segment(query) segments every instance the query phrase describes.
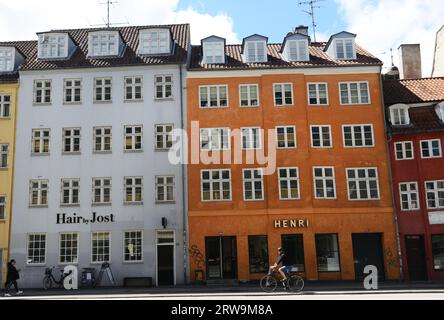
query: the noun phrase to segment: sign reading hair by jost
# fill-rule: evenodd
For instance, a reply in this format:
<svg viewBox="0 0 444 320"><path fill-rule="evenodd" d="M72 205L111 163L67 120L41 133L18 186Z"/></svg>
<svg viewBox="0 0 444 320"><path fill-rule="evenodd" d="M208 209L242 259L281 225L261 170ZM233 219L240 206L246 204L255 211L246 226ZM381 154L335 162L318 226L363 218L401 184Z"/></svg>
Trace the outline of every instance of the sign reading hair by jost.
<svg viewBox="0 0 444 320"><path fill-rule="evenodd" d="M103 215L99 215L95 212L93 212L91 218L89 219L77 215L77 213L73 213L72 215L69 215L65 213L61 213L57 214L57 224L82 224L107 223L111 223L115 222L114 215L115 214Z"/></svg>

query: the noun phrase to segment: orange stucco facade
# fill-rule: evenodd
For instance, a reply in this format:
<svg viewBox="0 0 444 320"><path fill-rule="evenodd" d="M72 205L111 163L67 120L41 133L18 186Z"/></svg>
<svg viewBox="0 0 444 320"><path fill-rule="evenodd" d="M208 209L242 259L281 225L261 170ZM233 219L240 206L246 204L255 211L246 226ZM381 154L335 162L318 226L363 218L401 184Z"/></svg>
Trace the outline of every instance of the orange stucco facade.
<svg viewBox="0 0 444 320"><path fill-rule="evenodd" d="M244 201L243 192L242 168L263 168L260 164L190 164L188 168L188 213L191 281L196 280L196 269L203 270L203 280L207 279L208 255L206 237L230 236L236 238L236 278L241 281L258 280L264 273L251 273L248 236L266 236L268 247L268 259L271 266L277 255L276 248L281 246L281 235L302 234L305 269L302 274L307 280L352 280L356 279L353 240L353 234L377 234L381 235L384 275L386 279L399 279L399 261L396 240L396 232L389 173L389 168L384 130L384 118L381 97L379 72L356 73L351 67L349 72L338 69L337 75L332 71L309 75L297 72L280 71L266 72L257 71L238 76L230 76L230 72L206 72L204 78L198 71L189 73L187 84L188 131L191 136L191 121L199 121L200 128L215 128L228 127L233 130L243 127L258 127L275 130L275 126L296 126L296 149L276 149L276 167L295 167L299 168L300 200L279 200L278 172L264 176L264 201ZM346 168L373 167L378 168L379 200L353 201L348 200ZM201 202L201 169L231 169L232 200L223 202ZM340 270L333 272L318 271L315 236L320 234L334 234L338 236ZM348 124L372 124L374 132L374 147L362 148L344 148L342 126ZM314 193L313 168L319 166L335 167L336 200L317 200ZM368 80L371 103L364 105L340 105L339 82ZM228 85L228 107L207 109L199 107L199 87L203 85ZM321 149L311 148L310 125L331 125L332 147ZM307 83L328 83L328 106L309 106L307 95ZM259 84L259 106L251 108L239 107L239 84ZM292 106L278 107L274 105L273 87L274 83L292 83L294 100ZM281 220L309 220L306 226L285 225ZM268 155L268 138L266 133L262 145ZM276 227L276 220L281 221L281 228Z"/></svg>

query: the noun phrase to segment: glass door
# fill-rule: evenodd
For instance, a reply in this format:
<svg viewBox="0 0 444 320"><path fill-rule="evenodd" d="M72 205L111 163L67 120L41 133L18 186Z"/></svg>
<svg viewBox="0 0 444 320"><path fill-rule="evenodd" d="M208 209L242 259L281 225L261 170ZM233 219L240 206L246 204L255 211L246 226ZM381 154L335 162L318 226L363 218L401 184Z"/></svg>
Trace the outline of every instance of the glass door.
<svg viewBox="0 0 444 320"><path fill-rule="evenodd" d="M224 237L206 237L206 251L207 273L207 279L237 279L237 244L236 237Z"/></svg>

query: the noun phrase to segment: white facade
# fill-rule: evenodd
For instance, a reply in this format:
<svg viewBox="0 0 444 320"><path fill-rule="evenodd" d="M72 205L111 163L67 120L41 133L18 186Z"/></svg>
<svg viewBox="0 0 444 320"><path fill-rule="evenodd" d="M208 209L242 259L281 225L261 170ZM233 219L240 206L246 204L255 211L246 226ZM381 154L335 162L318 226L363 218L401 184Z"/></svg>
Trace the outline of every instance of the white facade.
<svg viewBox="0 0 444 320"><path fill-rule="evenodd" d="M45 269L54 266L58 268L64 267L60 262L60 234L66 232L78 232L78 267L80 276L82 268L91 267L100 269L102 262L92 263L92 231L110 231L110 265L118 285L123 285L124 278L151 277L155 286L158 282L157 241L158 231L169 230L174 231L174 284L184 283L184 224L183 173L182 166L169 164L167 151L156 151L155 126L161 124L171 124L176 128L181 128L185 109L184 89L185 85L185 66L175 65L151 66L141 65L129 67L78 69L50 71L29 71L20 73L19 111L17 119L16 152L11 251L11 258L15 259L21 272L21 283L23 287L41 288ZM124 235L125 231L143 231L143 262L124 262ZM46 234L45 262L38 265L28 263L28 234ZM112 178L111 205L93 205L92 178ZM124 177L143 177L143 204L124 204ZM61 180L65 178L80 179L79 206L61 206ZM30 182L34 179L49 180L48 206L30 207ZM112 127L112 152L103 153L93 153L93 127ZM80 154L62 154L62 128L81 128ZM166 203L156 201L155 176L174 176L174 201ZM50 155L32 155L32 133L33 129L50 129ZM124 127L130 125L143 126L142 151L125 151ZM124 81L127 76L143 76L142 101L125 101ZM94 78L112 78L112 102L94 102ZM81 79L81 103L64 104L64 79ZM155 99L155 78L158 74L172 76L173 97L161 100ZM51 80L51 104L34 104L34 80ZM78 216L86 220L92 219L92 214L107 217L109 221L100 223L62 223L61 215L57 224L57 214L64 214L68 217ZM166 229L162 224L162 218L168 218Z"/></svg>

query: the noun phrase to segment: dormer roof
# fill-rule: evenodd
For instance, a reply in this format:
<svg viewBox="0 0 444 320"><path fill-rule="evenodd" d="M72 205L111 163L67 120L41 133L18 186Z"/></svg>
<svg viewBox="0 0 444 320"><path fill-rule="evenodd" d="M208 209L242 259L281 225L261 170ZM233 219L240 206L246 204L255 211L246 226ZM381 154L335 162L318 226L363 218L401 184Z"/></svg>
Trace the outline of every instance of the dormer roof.
<svg viewBox="0 0 444 320"><path fill-rule="evenodd" d="M310 44L310 36L303 34L299 33L295 33L291 32L293 33L288 33L286 37L284 38L280 52L283 53L284 50L286 45L287 41L292 40L297 40L306 39Z"/></svg>
<svg viewBox="0 0 444 320"><path fill-rule="evenodd" d="M324 51L327 52L334 39L341 38L356 38L357 35L356 34L345 31L343 31L332 35L329 40L325 46Z"/></svg>
<svg viewBox="0 0 444 320"><path fill-rule="evenodd" d="M243 55L245 47L245 43L249 41L266 41L264 42L268 43L268 37L263 36L258 34L254 34L244 38L242 44L242 48L241 52Z"/></svg>

